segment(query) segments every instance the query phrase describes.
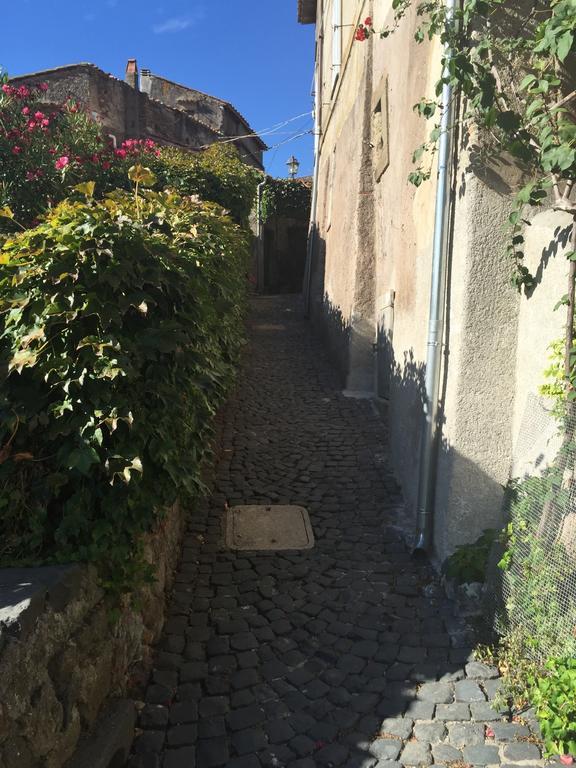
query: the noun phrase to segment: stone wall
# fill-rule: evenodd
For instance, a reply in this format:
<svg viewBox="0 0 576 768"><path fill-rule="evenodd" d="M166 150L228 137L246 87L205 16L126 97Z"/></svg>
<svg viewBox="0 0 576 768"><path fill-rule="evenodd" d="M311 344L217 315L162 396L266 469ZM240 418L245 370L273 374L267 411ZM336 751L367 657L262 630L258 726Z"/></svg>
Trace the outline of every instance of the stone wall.
<svg viewBox="0 0 576 768"><path fill-rule="evenodd" d="M148 138L165 145L173 145L192 150L204 148L230 135L243 135L253 132L232 106L215 98L172 83L170 89L148 87L146 76L142 79L148 91L141 90L104 72L92 64L82 63L13 78L13 84L47 82L49 87L42 100L55 106L62 104L71 99L85 106L90 113L119 144L127 138ZM238 148L245 162L261 169L264 144L258 137L239 141ZM177 87L188 96L188 100L179 98ZM156 82L169 83L161 78L155 78ZM198 94L198 99L192 99L192 94Z"/></svg>
<svg viewBox="0 0 576 768"><path fill-rule="evenodd" d="M99 585L94 568L76 565L28 569L7 569L0 571L0 768L61 768L73 756L81 742L116 698L126 695L134 676L141 677L149 666L151 647L159 637L164 621L165 595L179 556L184 516L178 504L164 514L155 532L145 537L145 556L154 567L155 583L142 588L132 604L125 603L119 613ZM98 763L108 768L109 763Z"/></svg>

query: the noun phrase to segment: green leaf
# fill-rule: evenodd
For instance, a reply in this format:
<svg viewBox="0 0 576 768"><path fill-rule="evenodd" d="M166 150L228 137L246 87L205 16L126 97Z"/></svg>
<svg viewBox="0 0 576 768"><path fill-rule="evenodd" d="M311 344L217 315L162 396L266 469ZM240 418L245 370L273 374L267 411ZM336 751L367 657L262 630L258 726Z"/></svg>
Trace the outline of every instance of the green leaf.
<svg viewBox="0 0 576 768"><path fill-rule="evenodd" d="M149 168L145 167L140 164L135 164L137 165L131 166L128 172L128 177L132 182L140 184L145 187L152 187L156 183L157 179L154 173Z"/></svg>
<svg viewBox="0 0 576 768"><path fill-rule="evenodd" d="M96 464L100 464L100 458L95 449L89 446L82 446L71 451L66 460L66 467L71 470L75 469L85 476L89 475L91 467Z"/></svg>

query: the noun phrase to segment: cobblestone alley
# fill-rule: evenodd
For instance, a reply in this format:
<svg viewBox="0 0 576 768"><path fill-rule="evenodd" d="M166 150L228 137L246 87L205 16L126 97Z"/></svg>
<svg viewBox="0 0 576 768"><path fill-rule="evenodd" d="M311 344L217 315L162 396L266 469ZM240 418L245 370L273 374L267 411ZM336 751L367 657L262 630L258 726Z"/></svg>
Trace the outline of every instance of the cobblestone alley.
<svg viewBox="0 0 576 768"><path fill-rule="evenodd" d="M342 766L409 766L462 763L478 766L543 764L528 722L505 722L488 704L498 685L496 670L472 661L469 632L450 613L427 566L413 562L394 524L402 502L387 455L387 428L368 401L344 399L331 364L301 318L299 301L292 298L255 299L243 371L224 415L223 442L212 497L190 522L167 622L139 722L141 733L135 742L132 768L232 768ZM314 549L291 553L236 553L225 549L222 524L226 505L298 503L309 510L316 541Z"/></svg>

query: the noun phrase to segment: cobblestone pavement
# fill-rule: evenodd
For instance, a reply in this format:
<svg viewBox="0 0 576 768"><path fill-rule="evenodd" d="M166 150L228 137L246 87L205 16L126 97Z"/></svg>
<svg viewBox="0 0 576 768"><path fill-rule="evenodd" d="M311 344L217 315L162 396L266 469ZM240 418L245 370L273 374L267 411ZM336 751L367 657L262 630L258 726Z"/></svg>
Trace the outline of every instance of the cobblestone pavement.
<svg viewBox="0 0 576 768"><path fill-rule="evenodd" d="M140 717L141 735L135 740L133 768L232 768L342 766L399 768L403 766L469 764L474 766L543 764L528 722L507 722L489 707L498 685L496 670L472 660L470 633L462 622L452 617L427 566L414 563L393 523L402 502L387 456L387 429L368 401L344 399L330 365L299 314L299 303L293 298L255 299L250 338L240 381L224 415L223 446L212 497L189 524L167 622ZM234 553L224 548L222 522L226 505L253 503L299 503L309 509L316 539L315 549L293 553Z"/></svg>

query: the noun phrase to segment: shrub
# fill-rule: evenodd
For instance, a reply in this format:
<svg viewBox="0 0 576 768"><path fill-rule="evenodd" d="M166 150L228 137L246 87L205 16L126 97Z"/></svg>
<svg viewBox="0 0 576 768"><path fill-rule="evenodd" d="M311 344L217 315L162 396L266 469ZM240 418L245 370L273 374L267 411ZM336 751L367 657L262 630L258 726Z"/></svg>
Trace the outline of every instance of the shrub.
<svg viewBox="0 0 576 768"><path fill-rule="evenodd" d="M229 144L223 145L216 144L201 153L190 153L171 147L165 147L161 149L158 157L150 159L147 163L153 170L162 186L173 188L182 194L191 195L196 194L207 200L217 203L229 211L236 221L246 223L253 208L257 185L262 178L262 174L254 168L243 163L237 150Z"/></svg>
<svg viewBox="0 0 576 768"><path fill-rule="evenodd" d="M311 182L301 179L276 179L268 178L263 192L262 209L262 215L264 222L273 216L280 216L301 219L308 222L311 206Z"/></svg>
<svg viewBox="0 0 576 768"><path fill-rule="evenodd" d="M46 209L65 199L77 184L91 180L95 182L96 195L101 197L116 188L128 188L127 171L134 163L143 162L153 169L162 187L171 187L185 195L196 194L229 210L236 221L246 223L252 208L261 173L243 163L236 149L229 145L215 145L201 153L188 152L172 147L160 148L149 140L128 139L116 150L109 144L100 127L80 105L70 102L57 109L47 110L40 98L48 86L31 87L27 86L13 87L5 78L0 87L0 209L7 205L14 212L15 220L24 225L31 225ZM0 219L0 228L11 231L15 228L7 219Z"/></svg>
<svg viewBox="0 0 576 768"><path fill-rule="evenodd" d="M459 584L470 582L485 582L489 557L493 545L500 535L499 531L492 529L487 529L475 542L458 546L453 554L448 557L443 566L442 571L447 577L452 578Z"/></svg>
<svg viewBox="0 0 576 768"><path fill-rule="evenodd" d="M536 713L541 729L547 755L559 754L576 756L576 659L572 658L550 660L546 666L548 674L544 677L535 680L532 689L532 700L536 708Z"/></svg>
<svg viewBox="0 0 576 768"><path fill-rule="evenodd" d="M141 197L118 191L99 202L86 197L60 203L38 226L11 237L0 249L0 288L2 376L0 438L0 557L3 563L90 561L99 564L103 577L123 589L135 579L139 568L138 541L141 533L151 528L161 507L169 504L180 494L198 492L200 459L205 450L212 417L231 380L242 339L247 235L215 205L183 198L174 193L147 192ZM90 196L92 185L85 185L82 190Z"/></svg>

